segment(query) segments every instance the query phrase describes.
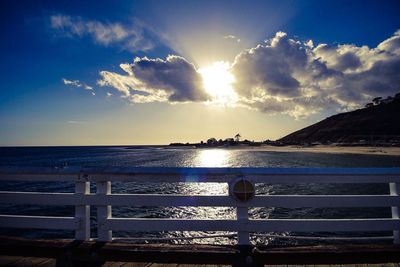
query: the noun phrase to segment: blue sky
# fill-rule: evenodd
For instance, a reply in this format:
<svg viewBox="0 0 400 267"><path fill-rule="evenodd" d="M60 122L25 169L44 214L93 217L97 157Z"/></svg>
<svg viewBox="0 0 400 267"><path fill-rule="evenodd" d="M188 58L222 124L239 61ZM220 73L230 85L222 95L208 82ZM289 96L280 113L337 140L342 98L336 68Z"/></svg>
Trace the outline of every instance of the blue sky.
<svg viewBox="0 0 400 267"><path fill-rule="evenodd" d="M362 107L372 96L387 96L399 91L399 59L400 1L283 1L272 1L2 1L0 5L2 37L0 44L2 77L0 87L0 145L75 145L116 144L162 144L177 141L198 141L209 137L224 138L240 132L244 138L259 140L275 139L337 112ZM208 88L202 84L209 81Z"/></svg>

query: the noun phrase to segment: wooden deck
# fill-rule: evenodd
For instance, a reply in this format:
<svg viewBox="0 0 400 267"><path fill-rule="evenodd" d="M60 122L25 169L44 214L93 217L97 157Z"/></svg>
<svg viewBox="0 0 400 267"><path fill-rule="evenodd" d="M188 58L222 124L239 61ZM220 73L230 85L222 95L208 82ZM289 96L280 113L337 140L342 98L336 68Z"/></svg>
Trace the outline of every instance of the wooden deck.
<svg viewBox="0 0 400 267"><path fill-rule="evenodd" d="M44 258L23 257L13 256L0 256L0 266L19 267L25 267L29 266L40 267L53 267L57 266L56 259ZM106 267L220 267L231 266L229 265L215 265L193 264L175 264L171 263L167 264L153 263L127 262L110 262L106 262L101 266ZM355 264L333 265L265 265L265 266L296 267L329 267L327 266L336 267L400 267L400 263L381 263L379 264Z"/></svg>
<svg viewBox="0 0 400 267"><path fill-rule="evenodd" d="M356 245L330 245L283 247L271 247L194 245L142 244L110 242L81 241L65 240L33 240L21 238L0 237L0 266L126 266L150 266L154 267L163 266L257 266L356 266L383 266L400 267L400 245L380 245L376 244Z"/></svg>

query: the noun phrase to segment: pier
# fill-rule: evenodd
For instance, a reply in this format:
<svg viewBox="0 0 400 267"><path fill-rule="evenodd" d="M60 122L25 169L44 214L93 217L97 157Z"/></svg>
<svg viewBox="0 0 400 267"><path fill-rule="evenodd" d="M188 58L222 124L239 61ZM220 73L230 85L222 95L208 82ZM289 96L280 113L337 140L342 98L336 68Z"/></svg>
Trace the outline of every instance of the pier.
<svg viewBox="0 0 400 267"><path fill-rule="evenodd" d="M63 168L1 167L0 172L0 181L33 181L37 182L56 181L75 182L75 193L35 192L0 192L0 203L9 204L54 205L58 206L69 205L75 207L75 217L10 215L0 214L0 228L54 229L75 231L74 240L31 240L22 238L0 237L0 255L50 258L54 258L61 262L95 263L101 265L109 261L190 264L214 264L247 266L260 266L266 264L341 264L400 262L400 221L399 217L400 197L400 168L118 168ZM374 195L250 195L242 199L234 193L227 195L118 194L111 193L111 183L116 182L138 182L167 183L180 182L227 183L231 190L235 181L246 181L253 185L260 184L387 184L390 194ZM284 207L288 208L305 207L327 208L332 207L390 207L392 216L387 218L327 219L249 219L248 209L252 207ZM220 231L233 232L237 241L236 245L228 246L202 245L142 244L123 243L113 236L113 231ZM187 206L232 207L236 209L236 219L220 219L124 218L112 217L111 212L113 206L159 206L166 207ZM391 236L335 237L312 237L318 240L347 240L350 244L283 247L270 247L251 242L251 236L263 233L286 232L392 232ZM91 233L90 208L97 208L97 234L95 239ZM390 240L389 244L375 244L375 240ZM90 183L96 183L96 192L90 193ZM353 244L351 240L366 241L366 244Z"/></svg>

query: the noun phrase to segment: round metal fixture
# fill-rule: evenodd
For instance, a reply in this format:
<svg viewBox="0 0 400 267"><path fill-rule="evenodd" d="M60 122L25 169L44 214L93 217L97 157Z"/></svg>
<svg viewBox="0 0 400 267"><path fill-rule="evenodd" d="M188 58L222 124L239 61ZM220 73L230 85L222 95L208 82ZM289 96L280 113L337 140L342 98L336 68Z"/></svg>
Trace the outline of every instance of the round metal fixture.
<svg viewBox="0 0 400 267"><path fill-rule="evenodd" d="M235 179L230 185L230 195L237 200L244 202L245 202L249 200L254 197L255 193L255 188L253 183L249 180L242 177Z"/></svg>

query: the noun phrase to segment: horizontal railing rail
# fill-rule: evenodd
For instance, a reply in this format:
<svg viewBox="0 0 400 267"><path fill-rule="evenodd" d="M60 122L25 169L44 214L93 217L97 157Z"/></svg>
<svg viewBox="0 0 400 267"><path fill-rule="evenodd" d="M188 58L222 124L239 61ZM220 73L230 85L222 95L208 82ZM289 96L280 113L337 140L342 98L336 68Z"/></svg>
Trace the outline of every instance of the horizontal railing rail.
<svg viewBox="0 0 400 267"><path fill-rule="evenodd" d="M68 205L75 206L75 217L9 215L5 214L0 215L0 227L11 228L52 229L71 230L75 231L75 240L90 240L90 207L97 207L98 240L103 241L112 241L112 231L222 231L237 232L239 245L250 245L249 233L266 232L350 232L393 231L393 243L400 243L399 231L400 227L399 211L400 203L400 168L115 168L64 168L0 167L0 181L67 181L75 183L75 193L21 192L0 191L0 203L40 205ZM264 183L269 184L309 184L313 183L362 184L376 183L389 185L390 195L257 195L246 201L241 201L230 191L231 195L185 195L163 194L119 194L111 193L111 182L149 182L154 183L167 182L171 183L178 182L209 182L228 183L230 187L238 178L247 180L254 184ZM296 208L304 207L325 208L358 207L391 207L392 218L326 219L249 219L248 209L253 207L273 207ZM193 219L117 218L111 216L111 206L148 206L171 207L188 206L231 207L236 208L236 219ZM96 182L97 193L90 193L90 182Z"/></svg>
<svg viewBox="0 0 400 267"><path fill-rule="evenodd" d="M138 167L120 167L98 168L78 168L74 167L60 168L30 167L22 168L13 166L13 167L0 167L0 180L27 181L90 181L94 182L108 180L106 181L158 182L227 182L234 177L239 176L251 177L252 181L259 183L371 183L400 183L400 168L198 168Z"/></svg>

